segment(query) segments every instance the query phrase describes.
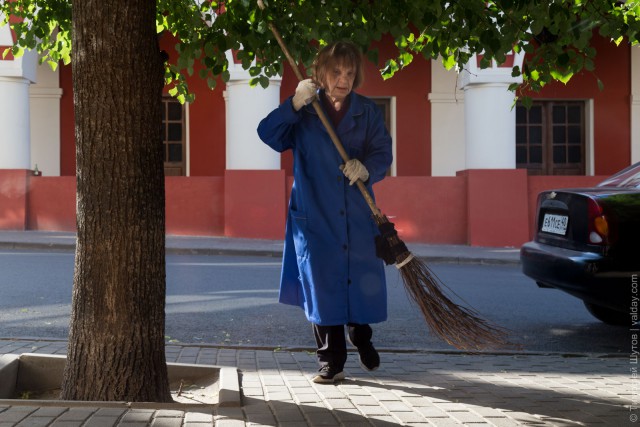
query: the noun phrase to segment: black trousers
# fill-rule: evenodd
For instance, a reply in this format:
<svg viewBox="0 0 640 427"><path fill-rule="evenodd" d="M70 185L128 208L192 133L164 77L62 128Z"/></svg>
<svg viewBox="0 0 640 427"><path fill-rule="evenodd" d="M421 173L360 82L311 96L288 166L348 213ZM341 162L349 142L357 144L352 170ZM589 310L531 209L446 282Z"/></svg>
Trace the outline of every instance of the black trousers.
<svg viewBox="0 0 640 427"><path fill-rule="evenodd" d="M323 326L313 324L314 334L317 346L316 352L319 364L323 366L328 364L339 371L343 369L347 359L347 350L345 334L345 325ZM372 333L372 328L367 324L350 324L346 325L351 343L357 347L365 346L371 343Z"/></svg>

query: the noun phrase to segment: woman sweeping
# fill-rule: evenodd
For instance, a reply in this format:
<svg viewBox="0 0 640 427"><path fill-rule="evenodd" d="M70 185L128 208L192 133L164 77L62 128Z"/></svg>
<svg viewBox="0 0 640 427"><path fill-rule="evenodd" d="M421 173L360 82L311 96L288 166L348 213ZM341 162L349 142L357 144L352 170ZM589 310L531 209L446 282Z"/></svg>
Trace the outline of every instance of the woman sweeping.
<svg viewBox="0 0 640 427"><path fill-rule="evenodd" d="M374 370L380 365L380 358L372 343L372 331L370 324L387 320L387 297L383 261L376 257L374 238L379 232L369 207L354 184L360 179L372 194L372 185L384 178L392 160L392 143L380 111L371 100L354 92L363 82L363 60L360 48L349 42L337 42L323 48L318 54L313 65L313 79L301 81L294 94L259 123L258 134L263 141L279 153L291 149L294 156L294 180L288 212L279 301L283 303L300 306L313 326L320 369L313 381L317 383L331 383L345 378L343 371L347 358L345 327L350 341L358 350L360 364L367 370ZM332 124L351 160L344 165L317 113L308 104L317 98Z"/></svg>

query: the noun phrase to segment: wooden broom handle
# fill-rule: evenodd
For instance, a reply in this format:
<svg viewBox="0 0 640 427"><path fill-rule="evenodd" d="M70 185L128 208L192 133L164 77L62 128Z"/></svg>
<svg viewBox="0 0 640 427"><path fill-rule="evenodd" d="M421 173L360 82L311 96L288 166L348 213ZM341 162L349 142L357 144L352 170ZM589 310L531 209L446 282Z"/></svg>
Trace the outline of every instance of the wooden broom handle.
<svg viewBox="0 0 640 427"><path fill-rule="evenodd" d="M317 98L313 100L312 105L319 117L322 123L326 129L334 145L345 164L350 159L341 142L328 119ZM276 27L272 22L268 22L268 26L273 34L287 59L297 78L300 82L305 79L295 60L291 55L285 43ZM378 208L363 182L358 178L356 184L372 212L377 218L381 218L382 214ZM257 5L264 11L264 4L259 0Z"/></svg>

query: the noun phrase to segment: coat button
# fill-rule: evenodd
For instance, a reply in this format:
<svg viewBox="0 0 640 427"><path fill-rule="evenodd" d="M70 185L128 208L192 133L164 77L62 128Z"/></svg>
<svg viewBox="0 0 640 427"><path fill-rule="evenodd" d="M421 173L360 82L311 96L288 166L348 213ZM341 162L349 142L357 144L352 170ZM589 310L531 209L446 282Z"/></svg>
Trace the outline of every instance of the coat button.
<svg viewBox="0 0 640 427"><path fill-rule="evenodd" d="M342 180L342 176L338 175L337 177L337 181L340 182Z"/></svg>
<svg viewBox="0 0 640 427"><path fill-rule="evenodd" d="M347 250L347 246L345 243L343 246L344 251L345 250Z"/></svg>
<svg viewBox="0 0 640 427"><path fill-rule="evenodd" d="M344 216L345 215L345 211L344 210L340 210L340 215Z"/></svg>

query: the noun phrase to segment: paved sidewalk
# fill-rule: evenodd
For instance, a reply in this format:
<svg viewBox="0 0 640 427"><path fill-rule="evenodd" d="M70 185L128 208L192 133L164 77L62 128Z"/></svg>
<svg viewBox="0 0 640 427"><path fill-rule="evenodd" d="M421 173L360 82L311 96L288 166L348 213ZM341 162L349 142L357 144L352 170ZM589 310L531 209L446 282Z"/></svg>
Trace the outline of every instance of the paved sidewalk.
<svg viewBox="0 0 640 427"><path fill-rule="evenodd" d="M211 346L167 345L167 362L211 364L239 368L242 401L241 407L217 407L210 411L165 409L161 406L142 408L113 407L106 404L60 402L43 405L22 401L0 401L0 426L55 426L59 427L102 426L202 427L214 424L220 427L249 426L497 426L629 426L640 411L630 406L637 406L640 380L631 376L633 365L629 358L598 355L523 354L476 354L432 352L382 353L382 366L375 372L365 372L358 366L355 353L351 353L346 367L347 379L336 385L318 385L309 381L316 368L315 356L310 352L273 351L247 348L223 348ZM66 341L0 340L0 354L32 352L50 354L65 354Z"/></svg>

